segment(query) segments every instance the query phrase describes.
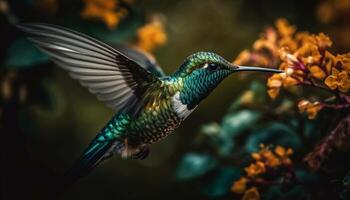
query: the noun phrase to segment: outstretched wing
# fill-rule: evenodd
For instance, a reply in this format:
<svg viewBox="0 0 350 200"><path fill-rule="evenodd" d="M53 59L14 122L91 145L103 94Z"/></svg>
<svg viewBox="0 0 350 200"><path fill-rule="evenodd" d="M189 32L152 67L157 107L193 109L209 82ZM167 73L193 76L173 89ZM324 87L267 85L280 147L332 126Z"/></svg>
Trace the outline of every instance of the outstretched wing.
<svg viewBox="0 0 350 200"><path fill-rule="evenodd" d="M53 61L63 68L69 71L70 76L78 80L84 86L88 88L90 92L96 95L98 99L105 102L110 106L119 111L125 111L132 115L137 114L140 109L143 97L150 88L156 87L160 84L160 80L154 75L138 65L138 64L113 48L91 37L59 26L39 23L19 24L18 28L32 35L28 38L35 43L37 47L51 56Z"/></svg>
<svg viewBox="0 0 350 200"><path fill-rule="evenodd" d="M165 75L164 71L162 69L153 56L141 50L131 46L122 45L118 44L120 45L113 45L114 48L125 55L129 58L133 60L137 63L142 67L146 69L158 77L164 77Z"/></svg>

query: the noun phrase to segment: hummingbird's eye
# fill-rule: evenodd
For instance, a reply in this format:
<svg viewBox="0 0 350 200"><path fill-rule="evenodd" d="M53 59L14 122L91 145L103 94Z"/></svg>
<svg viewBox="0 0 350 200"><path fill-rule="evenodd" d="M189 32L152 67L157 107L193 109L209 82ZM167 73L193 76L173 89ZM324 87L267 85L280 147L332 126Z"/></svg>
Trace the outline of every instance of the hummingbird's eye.
<svg viewBox="0 0 350 200"><path fill-rule="evenodd" d="M214 63L210 63L209 62L208 67L210 70L215 70L219 68L219 65Z"/></svg>

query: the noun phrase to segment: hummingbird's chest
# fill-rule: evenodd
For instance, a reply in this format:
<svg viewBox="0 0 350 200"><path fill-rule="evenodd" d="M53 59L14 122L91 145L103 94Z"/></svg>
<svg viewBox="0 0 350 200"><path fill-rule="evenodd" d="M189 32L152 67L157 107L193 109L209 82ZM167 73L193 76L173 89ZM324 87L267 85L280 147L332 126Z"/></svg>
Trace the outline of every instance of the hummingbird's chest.
<svg viewBox="0 0 350 200"><path fill-rule="evenodd" d="M156 142L160 140L173 132L186 118L194 109L189 110L186 105L181 102L179 91L175 95L155 101L144 109L136 119L131 122L129 128L127 137L129 142L136 144L151 144Z"/></svg>

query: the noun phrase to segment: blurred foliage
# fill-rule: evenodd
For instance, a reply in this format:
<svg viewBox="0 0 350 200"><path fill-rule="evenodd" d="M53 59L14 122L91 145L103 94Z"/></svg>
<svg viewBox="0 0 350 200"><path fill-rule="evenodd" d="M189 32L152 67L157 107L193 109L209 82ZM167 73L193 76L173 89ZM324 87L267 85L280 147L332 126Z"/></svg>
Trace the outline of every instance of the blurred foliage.
<svg viewBox="0 0 350 200"><path fill-rule="evenodd" d="M48 60L47 56L39 51L15 28L15 24L22 22L45 22L61 25L88 34L112 45L128 44L152 57L157 57L167 73L174 71L186 56L196 51L214 51L239 64L280 68L286 73L273 76L238 74L221 84L184 123L179 129L177 134L154 146L148 159L141 162L127 161L116 158L97 169L87 178L63 195L63 199L88 199L105 198L138 199L142 198L159 199L242 199L350 199L349 176L349 133L350 121L349 76L350 29L349 0L313 0L306 3L301 0L286 1L234 0L177 0L169 1L147 0L20 0L16 1L0 0L0 25L1 29L0 70L0 124L2 136L4 176L4 199L40 199L57 180L95 134L113 113ZM275 20L275 26L266 26ZM264 27L263 33L257 38Z"/></svg>
<svg viewBox="0 0 350 200"><path fill-rule="evenodd" d="M188 153L183 157L180 165L177 172L177 177L180 179L184 180L194 178L202 175L206 173L212 169L217 165L217 162L215 158L208 155L203 155L192 153Z"/></svg>
<svg viewBox="0 0 350 200"><path fill-rule="evenodd" d="M33 65L39 64L45 62L47 62L49 57L43 53L39 51L36 47L34 47L30 41L25 38L21 38L17 40L10 46L7 53L8 53L7 59L5 62L5 66L9 67L10 68L21 68L30 67ZM20 55L20 58L17 56Z"/></svg>
<svg viewBox="0 0 350 200"><path fill-rule="evenodd" d="M255 162L244 168L246 175L239 178L232 178L233 185L231 189L234 193L241 194L243 199L301 199L314 198L322 192L313 192L313 187L324 187L319 180L328 173L323 170L332 152L343 151L348 152L350 133L349 124L350 102L349 90L350 82L349 53L333 55L327 49L332 43L329 37L322 33L315 35L304 32L297 32L296 27L291 25L284 19L278 19L273 27L267 27L261 38L254 42L252 50L245 50L236 58L234 62L241 65L278 66L284 73L271 75L266 82L267 88L263 85L264 78L253 82L232 104L228 112L220 123L213 122L202 126L200 134L196 136L196 149L203 151L220 158L217 168L228 164L242 167L250 153ZM317 173L311 172L303 163L302 156L311 169L318 170ZM294 163L290 157L295 152L298 160ZM209 144L212 148L208 151L201 148ZM288 93L281 93L281 87L287 88ZM333 122L329 122L329 115L333 115ZM346 196L346 192L339 193L341 197ZM318 142L321 135L325 137ZM306 112L307 116L299 115ZM261 144L269 144L267 147ZM241 78L247 79L246 75ZM322 110L322 114L317 114ZM269 99L266 94L273 100Z"/></svg>
<svg viewBox="0 0 350 200"><path fill-rule="evenodd" d="M342 50L346 50L350 48L350 40L348 36L350 32L350 24L348 23L350 10L350 0L323 0L317 5L316 10L316 15L318 20L322 23L325 28L326 26L328 30L332 35L338 47Z"/></svg>
<svg viewBox="0 0 350 200"><path fill-rule="evenodd" d="M301 142L296 133L288 126L284 124L280 123L273 123L264 127L263 126L261 130L259 130L252 132L253 137L248 138L245 147L248 152L252 152L258 150L259 143L260 144L266 143L273 144L280 144L280 145L292 147L293 149L297 149L301 146Z"/></svg>

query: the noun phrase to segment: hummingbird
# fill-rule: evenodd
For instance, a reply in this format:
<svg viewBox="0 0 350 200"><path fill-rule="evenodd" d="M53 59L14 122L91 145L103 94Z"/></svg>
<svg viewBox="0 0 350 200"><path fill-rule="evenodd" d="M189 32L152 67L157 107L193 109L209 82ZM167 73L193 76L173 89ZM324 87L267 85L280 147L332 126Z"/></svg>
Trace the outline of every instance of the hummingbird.
<svg viewBox="0 0 350 200"><path fill-rule="evenodd" d="M29 34L28 39L42 51L48 54L53 62L62 68L68 71L70 76L78 81L100 100L104 102L115 110L115 114L97 134L68 173L72 179L76 180L86 175L103 161L117 154L123 158L138 159L145 159L148 155L152 144L159 141L174 131L218 85L222 80L234 73L244 71L254 71L276 73L283 72L276 69L234 65L219 55L211 52L197 52L187 57L177 71L170 75L166 75L155 61L150 56L131 48L114 48L89 36L60 26L41 23L26 23L17 25L19 29Z"/></svg>

